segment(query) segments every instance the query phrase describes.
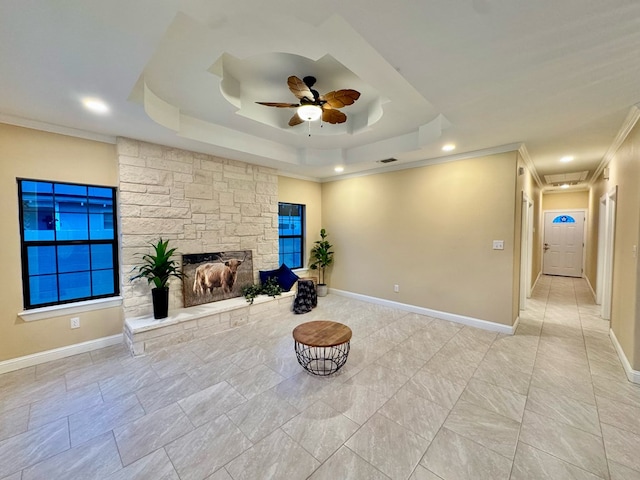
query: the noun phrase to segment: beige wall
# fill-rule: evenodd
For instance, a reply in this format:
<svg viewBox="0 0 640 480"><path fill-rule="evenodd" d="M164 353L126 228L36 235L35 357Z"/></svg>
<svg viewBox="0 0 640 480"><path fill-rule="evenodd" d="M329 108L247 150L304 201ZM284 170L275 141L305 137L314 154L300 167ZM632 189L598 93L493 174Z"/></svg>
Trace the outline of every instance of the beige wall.
<svg viewBox="0 0 640 480"><path fill-rule="evenodd" d="M543 210L553 210L586 209L589 207L589 191L584 191L582 192L552 193L547 193L543 195Z"/></svg>
<svg viewBox="0 0 640 480"><path fill-rule="evenodd" d="M23 310L20 245L18 210L17 177L113 186L117 186L117 162L114 145L49 133L18 127L0 124L0 163L1 167L0 186L0 221L3 227L3 247L0 251L0 262L3 266L4 273L0 295L0 361L117 334L122 332L122 317L120 307L79 314L82 326L78 329L70 330L69 315L25 323L17 314Z"/></svg>
<svg viewBox="0 0 640 480"><path fill-rule="evenodd" d="M605 192L618 187L614 252L611 327L633 369L640 370L640 307L637 302L640 294L638 259L633 254L633 247L640 245L640 124L638 122L610 163L610 179L603 182Z"/></svg>
<svg viewBox="0 0 640 480"><path fill-rule="evenodd" d="M516 212L516 151L502 154L400 171L326 183L322 184L322 222L335 246L335 263L328 278L330 287L371 296L508 325L514 322L513 290L514 262L514 237ZM504 251L492 251L492 240L505 240ZM393 293L393 284L400 284L400 293Z"/></svg>
<svg viewBox="0 0 640 480"><path fill-rule="evenodd" d="M380 298L508 325L512 325L517 315L518 304L520 201L523 190L533 200L536 219L541 221L542 209L556 209L552 204L567 194L543 197L529 172L518 178L517 167L523 163L515 151L503 154L321 184L282 176L277 178L277 200L307 205L306 257L320 229L326 227L336 251L335 264L327 276L331 287ZM0 298L4 307L0 316L0 361L115 334L122 332L122 309L115 308L81 314L82 328L70 330L68 316L26 323L16 315L23 309L16 177L118 186L118 156L113 145L0 124L0 161L2 165L2 208L0 216L6 231L2 260L7 272ZM637 322L638 264L617 253L612 326L630 360L640 361ZM640 142L637 127L612 164L612 180L622 187L618 216L635 215L635 223L624 222L616 236L616 251L630 252L631 244L638 244L639 224L638 162L633 160L633 152ZM570 203L557 208L587 208L595 199L573 194ZM540 259L535 254L540 244L541 223L537 223L534 238L533 278L540 270ZM495 251L490 247L493 239L505 240L505 251ZM393 293L393 284L400 284L400 293ZM636 292L633 303L627 300L632 290Z"/></svg>
<svg viewBox="0 0 640 480"><path fill-rule="evenodd" d="M305 205L305 210L306 214L305 223L306 230L304 233L305 239L303 265L308 266L309 253L314 241L320 239L319 232L322 227L321 220L321 213L322 191L320 183L288 177L280 176L278 179L278 201Z"/></svg>

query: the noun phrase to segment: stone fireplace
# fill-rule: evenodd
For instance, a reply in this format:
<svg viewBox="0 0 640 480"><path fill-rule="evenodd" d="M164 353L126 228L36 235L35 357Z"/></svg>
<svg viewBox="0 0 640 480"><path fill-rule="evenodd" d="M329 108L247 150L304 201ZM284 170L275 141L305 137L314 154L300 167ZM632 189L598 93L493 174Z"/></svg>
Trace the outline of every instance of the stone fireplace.
<svg viewBox="0 0 640 480"><path fill-rule="evenodd" d="M182 254L192 254L233 250L252 250L253 256L254 282L257 278L257 271L275 268L278 264L278 180L275 170L246 163L120 137L116 143L119 166L119 203L122 252L121 265L122 291L125 318L145 316L152 313L150 287L144 282L130 283L129 278L138 254L148 252L149 244L161 237L166 240ZM182 287L176 279L170 283L170 310L183 307Z"/></svg>

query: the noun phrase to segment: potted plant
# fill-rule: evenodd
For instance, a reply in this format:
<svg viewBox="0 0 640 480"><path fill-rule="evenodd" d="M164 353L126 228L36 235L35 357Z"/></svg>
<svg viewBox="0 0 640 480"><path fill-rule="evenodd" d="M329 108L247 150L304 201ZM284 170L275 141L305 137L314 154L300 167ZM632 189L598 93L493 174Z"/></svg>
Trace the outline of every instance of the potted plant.
<svg viewBox="0 0 640 480"><path fill-rule="evenodd" d="M325 282L325 269L333 263L333 258L334 252L331 250L333 246L325 239L328 235L323 227L320 232L321 239L314 242L315 244L311 250L311 261L309 266L311 269L319 271L319 276L317 288L317 296L326 296L327 292L327 285Z"/></svg>
<svg viewBox="0 0 640 480"><path fill-rule="evenodd" d="M168 248L169 240L164 241L160 238L157 244L151 243L154 251L153 253L142 255L142 264L133 268L133 271L139 272L130 279L132 281L139 278L146 278L149 284L154 284L155 286L152 290L153 310L155 319L160 319L168 317L168 309L169 291L168 282L171 276L182 279L187 276L180 270L178 261L172 258L176 248Z"/></svg>
<svg viewBox="0 0 640 480"><path fill-rule="evenodd" d="M277 296L282 294L282 289L275 278L268 278L264 284L251 284L245 285L242 289L242 293L248 303L253 304L256 297L260 295L267 295L274 298Z"/></svg>

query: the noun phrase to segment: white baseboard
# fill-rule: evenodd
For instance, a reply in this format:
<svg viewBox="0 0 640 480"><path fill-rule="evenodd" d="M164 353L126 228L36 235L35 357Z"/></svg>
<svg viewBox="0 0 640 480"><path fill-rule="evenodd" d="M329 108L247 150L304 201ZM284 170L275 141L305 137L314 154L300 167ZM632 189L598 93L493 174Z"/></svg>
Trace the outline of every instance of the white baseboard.
<svg viewBox="0 0 640 480"><path fill-rule="evenodd" d="M597 302L597 297L596 293L589 280L589 279L586 275L582 277L585 279L588 286L592 294L594 302L598 303Z"/></svg>
<svg viewBox="0 0 640 480"><path fill-rule="evenodd" d="M520 316L518 316L515 321L512 327L511 326L512 332L512 334L515 334L516 331L520 321Z"/></svg>
<svg viewBox="0 0 640 480"><path fill-rule="evenodd" d="M610 329L609 334L615 349L621 362L628 380L633 383L640 384L640 371L634 370L631 366L627 358L612 329Z"/></svg>
<svg viewBox="0 0 640 480"><path fill-rule="evenodd" d="M510 326L456 314L434 310L426 308L365 295L332 288L328 291L334 294L367 302L433 317L482 329L512 335L515 331L519 317L514 326Z"/></svg>
<svg viewBox="0 0 640 480"><path fill-rule="evenodd" d="M542 274L542 270L541 272L540 270L536 278L531 287L531 291L529 293L529 297L530 297L536 286Z"/></svg>
<svg viewBox="0 0 640 480"><path fill-rule="evenodd" d="M0 374L9 372L51 361L83 353L118 344L123 342L123 333L111 336L97 339L54 349L7 360L0 362Z"/></svg>

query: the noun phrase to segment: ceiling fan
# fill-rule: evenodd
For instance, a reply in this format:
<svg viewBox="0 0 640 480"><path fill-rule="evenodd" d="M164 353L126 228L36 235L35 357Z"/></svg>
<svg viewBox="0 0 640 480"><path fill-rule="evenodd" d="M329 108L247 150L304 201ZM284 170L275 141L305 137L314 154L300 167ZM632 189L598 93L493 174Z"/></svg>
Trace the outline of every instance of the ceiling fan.
<svg viewBox="0 0 640 480"><path fill-rule="evenodd" d="M307 121L311 122L321 117L323 122L334 124L346 123L347 115L337 109L353 104L361 96L358 91L350 89L345 89L329 92L320 96L318 92L312 88L316 82L316 78L312 76L305 76L302 80L295 76L290 76L287 82L290 90L300 101L300 103L256 102L261 105L280 108L294 108L298 109L288 122L288 126L294 126Z"/></svg>

